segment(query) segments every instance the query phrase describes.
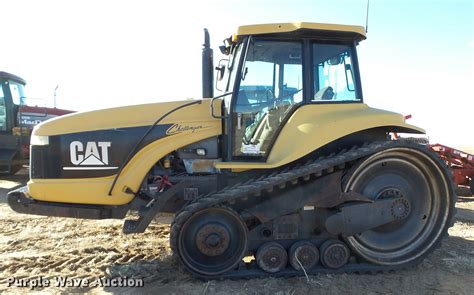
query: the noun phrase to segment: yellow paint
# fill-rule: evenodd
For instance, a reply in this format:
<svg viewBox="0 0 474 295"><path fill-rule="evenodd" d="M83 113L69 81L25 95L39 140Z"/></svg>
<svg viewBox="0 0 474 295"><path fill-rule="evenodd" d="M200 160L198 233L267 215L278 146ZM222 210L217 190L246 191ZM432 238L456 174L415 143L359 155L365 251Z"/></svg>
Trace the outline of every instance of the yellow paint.
<svg viewBox="0 0 474 295"><path fill-rule="evenodd" d="M179 148L210 137L217 136L222 133L220 120L212 118L209 114L209 101L204 101L201 105L197 105L178 111L174 121L165 120L190 127L178 132L176 127L170 129L172 135L153 142L142 149L134 156L122 172L119 178L112 195L108 197L108 192L113 180L113 176L109 177L80 179L33 179L28 182L29 193L34 199L53 202L118 205L125 204L131 201L134 195L124 193L126 187L137 192L144 177L155 163L164 156ZM396 126L424 134L424 130L405 123L402 115L372 108L364 104L314 104L300 107L290 118L278 137L266 163L232 162L225 162L217 163L216 167L222 169L231 169L236 172L251 169L266 169L278 167L291 162L337 139L349 134L369 128L388 126ZM81 121L97 120L100 116L100 111L92 112L90 119L85 120L91 113L85 113L74 116L69 116L64 125L58 120L49 124L43 124L35 130L36 134L46 135L57 134L70 128L77 132L86 130L90 127L71 125ZM140 116L132 111L146 112L142 118L143 122L152 119L146 116L153 111L132 107L132 109L117 108L113 112L119 113L127 110L127 117L138 125ZM148 109L155 108L156 116L159 116L171 107L165 103L148 105ZM104 125L109 126L108 120L101 120L98 128L105 129ZM129 120L121 120L128 123L117 124L121 126L130 126ZM172 102L173 108L178 104ZM196 128L203 125L207 128Z"/></svg>
<svg viewBox="0 0 474 295"><path fill-rule="evenodd" d="M218 124L212 123L214 127L191 133L184 133L164 138L156 141L148 145L137 153L122 172L118 180L111 196L107 195L114 177L91 178L79 179L33 179L28 182L28 187L29 195L38 200L55 202L91 204L118 205L125 204L131 201L134 196L124 192L127 186L134 192L138 191L139 187L145 176L155 163L170 152L195 142L217 135L221 133L221 126L218 120Z"/></svg>
<svg viewBox="0 0 474 295"><path fill-rule="evenodd" d="M134 196L123 191L127 187L136 192L145 176L154 164L160 159L171 152L179 148L204 139L222 134L221 121L210 117L209 100L203 100L202 104L195 105L179 110L163 122L179 124L187 128L170 127L169 131L171 135L151 143L139 151L130 161L121 174L111 196L107 196L114 177L89 178L81 179L33 179L28 182L28 192L31 197L38 200L54 202L113 205L125 204L131 201ZM91 130L95 130L125 127L149 125L170 109L188 102L182 102L162 103L111 109L77 114L60 120L52 120L39 125L35 130L35 135L53 135Z"/></svg>
<svg viewBox="0 0 474 295"><path fill-rule="evenodd" d="M29 194L35 199L52 202L117 205L125 204L133 200L133 195L124 192L127 187L136 193L147 173L157 161L176 149L204 139L222 134L221 120L210 117L209 100L205 100L201 103L179 110L163 121L163 123L176 123L167 130L169 135L142 148L131 160L122 172L113 191L112 196L107 196L114 177L78 179L33 179L28 182ZM394 126L414 132L425 133L422 129L406 124L402 115L372 108L364 104L313 104L303 106L294 112L282 130L273 147L266 163L232 162L217 163L216 167L222 169L231 169L236 172L251 169L267 169L282 166L300 158L317 149L337 139L352 133L371 128L387 126ZM37 135L55 135L85 131L125 127L149 125L166 112L186 102L178 102L151 104L74 114L40 124L33 132Z"/></svg>
<svg viewBox="0 0 474 295"><path fill-rule="evenodd" d="M294 23L282 23L266 24L252 25L240 26L237 31L237 36L250 35L264 34L279 33L290 32L295 31L301 29L318 30L327 31L339 31L350 32L355 33L360 35L360 41L366 38L365 28L361 26L344 25L332 24L316 23L300 22Z"/></svg>
<svg viewBox="0 0 474 295"><path fill-rule="evenodd" d="M216 167L220 169L232 169L237 172L252 169L266 169L275 168L289 163L300 158L321 147L335 140L350 134L367 129L378 127L393 126L410 130L417 133L426 133L423 129L405 123L404 117L400 114L368 107L366 104L309 104L301 107L294 112L282 130L274 144L266 163L253 162L226 162L216 163Z"/></svg>
<svg viewBox="0 0 474 295"><path fill-rule="evenodd" d="M119 128L145 126L150 126L165 113L179 106L190 102L190 100L161 103L157 103L128 106L114 108L87 112L74 113L52 119L37 125L33 132L34 135L57 135L87 131L104 130L115 128ZM202 103L181 109L165 118L160 124L166 124L184 122L198 124L205 121L212 120L218 121L210 116L209 99L203 99Z"/></svg>

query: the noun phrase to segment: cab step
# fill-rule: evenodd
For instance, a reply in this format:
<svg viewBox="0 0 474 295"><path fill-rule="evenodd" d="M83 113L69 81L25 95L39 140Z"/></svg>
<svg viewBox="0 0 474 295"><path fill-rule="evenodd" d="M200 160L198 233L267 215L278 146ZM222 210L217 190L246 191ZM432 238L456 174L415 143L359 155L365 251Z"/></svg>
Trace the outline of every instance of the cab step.
<svg viewBox="0 0 474 295"><path fill-rule="evenodd" d="M184 181L173 186L164 192L155 195L147 194L150 200L145 206L142 206L138 212L139 214L139 218L134 220L130 219L125 220L122 231L126 234L139 233L143 233L156 215L158 213L162 211L167 202L171 199L177 194L183 192L188 183Z"/></svg>

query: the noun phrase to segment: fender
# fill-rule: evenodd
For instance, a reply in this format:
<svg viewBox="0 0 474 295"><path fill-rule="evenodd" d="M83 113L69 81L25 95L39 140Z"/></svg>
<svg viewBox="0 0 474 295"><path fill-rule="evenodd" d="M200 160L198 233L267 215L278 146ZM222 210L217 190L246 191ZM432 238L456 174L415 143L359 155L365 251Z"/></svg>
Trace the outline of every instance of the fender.
<svg viewBox="0 0 474 295"><path fill-rule="evenodd" d="M340 138L353 133L373 128L384 128L388 132L392 131L424 134L425 130L415 126L405 123L403 115L396 113L368 107L366 104L310 104L299 107L289 118L281 130L265 163L227 162L217 163L216 167L222 169L232 169L235 171L240 171L250 169L267 169L276 168L289 163L302 157Z"/></svg>

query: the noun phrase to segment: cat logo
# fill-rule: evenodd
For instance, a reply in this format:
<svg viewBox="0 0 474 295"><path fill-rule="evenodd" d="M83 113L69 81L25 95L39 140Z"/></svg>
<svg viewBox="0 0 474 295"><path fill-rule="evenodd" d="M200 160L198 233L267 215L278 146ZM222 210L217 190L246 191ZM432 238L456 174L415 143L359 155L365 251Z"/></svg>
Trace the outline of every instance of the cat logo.
<svg viewBox="0 0 474 295"><path fill-rule="evenodd" d="M63 167L64 170L107 170L116 169L119 167L109 167L109 149L111 146L111 142L87 142L84 149L84 143L78 141L74 141L70 143L70 161L75 166L69 167Z"/></svg>

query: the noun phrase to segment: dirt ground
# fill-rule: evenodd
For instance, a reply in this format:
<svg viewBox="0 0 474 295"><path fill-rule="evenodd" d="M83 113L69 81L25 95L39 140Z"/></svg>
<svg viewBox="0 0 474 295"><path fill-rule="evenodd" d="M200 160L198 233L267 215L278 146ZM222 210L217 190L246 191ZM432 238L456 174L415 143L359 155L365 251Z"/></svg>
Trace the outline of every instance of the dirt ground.
<svg viewBox="0 0 474 295"><path fill-rule="evenodd" d="M168 244L169 226L166 222L154 222L144 234L122 235L122 221L92 221L24 215L14 213L6 203L6 192L26 181L27 176L24 170L18 175L0 179L0 293L14 293L31 291L28 287L8 286L8 282L15 278L19 282L36 279L49 280L51 286L33 289L40 292L55 293L83 292L128 294L133 293L200 294L323 294L342 293L365 294L390 293L401 294L431 294L435 293L464 294L471 294L474 287L474 197L460 197L457 204L458 211L455 225L449 231L450 236L445 240L442 246L415 268L386 274L369 275L351 274L310 276L309 281L304 277L284 279L271 278L233 281L229 280L205 282L194 279L179 269L171 257ZM101 278L124 278L122 277L142 279L144 286L140 288L102 286L97 280ZM90 282L89 287L80 288L67 286L61 287L56 286L57 278L86 279Z"/></svg>

